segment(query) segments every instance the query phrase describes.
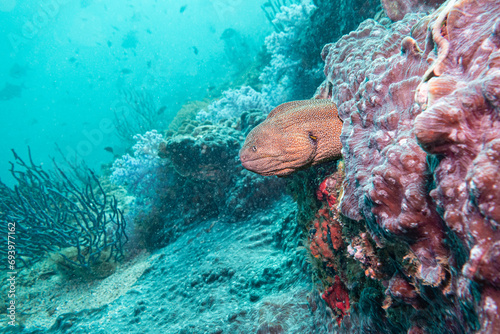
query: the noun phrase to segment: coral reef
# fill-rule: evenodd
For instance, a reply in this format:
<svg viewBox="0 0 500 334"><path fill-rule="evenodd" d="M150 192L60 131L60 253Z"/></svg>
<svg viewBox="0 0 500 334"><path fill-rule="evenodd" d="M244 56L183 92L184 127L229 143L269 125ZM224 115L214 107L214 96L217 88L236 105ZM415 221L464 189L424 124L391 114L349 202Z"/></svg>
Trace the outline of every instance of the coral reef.
<svg viewBox="0 0 500 334"><path fill-rule="evenodd" d="M14 152L14 162L11 162L11 173L17 184L12 189L0 181L0 222L10 231L1 236L3 247L0 251L1 256L6 260L2 266L8 267L12 270L29 267L46 258L50 252L54 252L61 269L81 273L81 275L96 275L100 267L121 260L124 255L123 246L128 239L125 233L126 222L115 198L106 193L99 179L91 170L86 170L86 180L72 178L55 163L53 171L47 171L34 163L30 151L28 164ZM23 241L18 243L18 236Z"/></svg>
<svg viewBox="0 0 500 334"><path fill-rule="evenodd" d="M498 1L481 1L480 5L467 1L449 2L441 13L430 24L434 48L427 57L434 60L417 89L416 95L423 112L415 118L415 133L418 141L427 152L434 155L439 161L434 170L435 188L429 193L436 203L447 226L459 237L470 255L461 272L464 276L482 285L482 298L480 308L482 326L485 331L500 332L500 318L495 310L500 304L500 234L498 230L500 222L500 103L500 10Z"/></svg>
<svg viewBox="0 0 500 334"><path fill-rule="evenodd" d="M329 319L321 316L326 312L318 294L311 295L303 250L296 249L302 234L295 221L295 205L288 195L282 196L264 210L255 210L251 216L234 223L231 218L200 220L176 240L137 263L128 272L109 280L90 293L85 287L73 288L71 299L52 291L37 294L40 299L30 301L27 305L41 301L38 314L34 314L32 309L27 310L31 317L25 322L26 328L14 332L33 333L41 331L59 333L91 333L106 332L139 333L152 328L154 332L169 334L209 332L214 333L268 333L272 330L279 330L283 333L324 333ZM65 282L55 281L50 285L57 288ZM118 294L109 299L110 291L120 290ZM46 310L48 305L54 305L51 311ZM44 301L50 295L51 302ZM80 301L86 297L91 300Z"/></svg>
<svg viewBox="0 0 500 334"><path fill-rule="evenodd" d="M381 229L376 237L377 242L382 246L384 235L388 233L401 236L412 234L412 249L421 262L419 276L430 285L439 285L445 277L446 271L445 260L448 256L448 252L442 243L444 236L443 225L430 197L425 196L427 184L427 172L426 155L415 140L411 121L420 110L414 103L412 92L418 84L428 65L418 51L415 39L408 37L411 28L417 23L418 17L408 16L403 20L395 23L389 29L373 21L365 21L358 29L335 44L326 46L324 52L326 63L325 72L332 87L331 97L338 105L339 115L344 121L342 140L346 170L347 184L342 202L342 212L352 219L359 219L363 216L368 220L374 220ZM425 29L413 29L413 37L422 42L425 35ZM426 236L430 233L436 237L430 239ZM399 52L402 45L403 53Z"/></svg>
<svg viewBox="0 0 500 334"><path fill-rule="evenodd" d="M262 92L270 102L273 107L287 101L310 98L316 88L323 79L321 72L322 64L319 56L323 45L336 39L356 28L359 23L367 18L375 16L379 4L379 0L358 0L354 1L344 0L339 1L315 0L313 1L303 1L299 4L292 4L281 7L281 11L274 13L273 25L279 29L266 38L266 47L271 56L270 63L264 69L260 77L263 84Z"/></svg>
<svg viewBox="0 0 500 334"><path fill-rule="evenodd" d="M154 130L136 138L140 141L134 147L135 153L133 158L127 155L115 162L112 180L126 186L132 194L142 200L132 213L140 234L141 244L145 244L150 250L165 246L190 229L193 222L217 217L222 218L240 219L249 215L255 210L265 207L280 196L285 180L265 178L245 170L240 166L237 155L246 134L265 117L261 110L245 111L240 117L222 121L215 125L208 122L202 124L190 118L178 123L177 131L168 130L165 138Z"/></svg>
<svg viewBox="0 0 500 334"><path fill-rule="evenodd" d="M379 4L377 0L356 0L354 7L351 1L345 0L333 2L329 1L317 0L313 1L269 1L261 6L276 31L266 38L265 44L269 59L266 59L265 66L259 76L260 84L253 84L247 80L245 85L253 85L259 91L247 86L243 86L239 89L231 89L224 91L220 99L212 103L198 114L197 120L201 122L209 120L214 123L234 117L239 117L243 110L260 109L267 113L273 108L287 101L309 98L323 79L321 71L322 65L320 56L321 48L324 44L341 36L357 26L363 19L374 16Z"/></svg>
<svg viewBox="0 0 500 334"><path fill-rule="evenodd" d="M142 135L138 134L133 137L137 141L133 148L133 156L127 154L113 163L110 179L114 184L124 186L128 192L138 198L151 200L160 197L161 190L169 185L168 178L168 173L166 170L167 161L163 160L158 156L160 143L165 139L155 129Z"/></svg>
<svg viewBox="0 0 500 334"><path fill-rule="evenodd" d="M350 1L316 0L275 8L279 1L270 0L276 32L265 40L271 60L262 74L263 88L259 92L247 86L226 93L195 116L204 104L189 104L163 136L154 130L138 137L133 153L115 162L112 179L139 198L150 199L148 213L135 216L147 230L147 248L156 250L132 288L110 303L88 310L60 314L51 331L82 333L123 329L140 331L151 324L165 332L186 333L210 330L214 333L452 333L500 333L500 231L500 3L495 0L449 0L432 14L426 15L442 2L409 0L380 1L389 19L380 11L378 20L368 20L336 42L325 46L321 54L326 78L310 103L336 105L343 124L323 116L314 127L305 129L312 117L291 117L281 120L287 131L280 128L262 141L277 146L283 134L292 136L291 151L297 152L299 132L309 147L318 147L323 134L310 131L335 126L335 135L327 133L338 149L341 141L343 161L309 160L284 178L264 177L246 170L245 150L262 148L252 141L244 145L241 167L237 158L245 137L257 132L272 106L304 95L320 76L313 51L327 38L332 41L366 16L373 16L380 2L372 0L355 0L356 8L349 8ZM34 210L14 206L28 196L39 197L53 190L26 192L16 197L15 191L0 186L0 221L13 206L24 215ZM33 185L45 176L34 166L30 167L36 174L12 172L21 179L34 174ZM92 187L65 197L92 196ZM234 31L226 31L228 47L235 37ZM287 156L279 152L278 164ZM285 186L294 199L283 194ZM309 274L316 288L311 291Z"/></svg>
<svg viewBox="0 0 500 334"><path fill-rule="evenodd" d="M499 140L498 100L499 92L499 6L497 1L448 1L433 14L424 18L421 14L394 14L395 23L383 25L372 20L364 21L356 31L325 47L322 53L327 80L320 86L316 97L329 98L336 104L343 122L342 141L346 175L340 209L353 226L366 226L366 231L343 228L342 235L348 242L346 256L355 261L365 274L385 286L387 321L381 322L387 332L395 329L395 321L404 309L410 317L398 322L413 333L425 331L468 332L479 330L493 333L500 329L500 321L496 309L499 302L498 208ZM355 299L352 318L363 322L362 297L369 294L361 293ZM417 4L408 2L409 6L396 8L399 13L420 10ZM327 202L326 184L320 186L321 199ZM347 286L351 297L357 294L348 281ZM348 266L340 269L340 276L353 268ZM353 330L356 322L342 321ZM381 286L375 299L380 304ZM386 262L389 256L397 267Z"/></svg>
<svg viewBox="0 0 500 334"><path fill-rule="evenodd" d="M226 120L235 117L240 117L243 112L254 109L258 109L268 113L272 108L272 107L263 95L252 88L248 86L244 86L239 89L230 89L223 92L223 97L210 104L207 108L202 110L197 114L196 119L201 122L208 121L216 124L222 120Z"/></svg>
<svg viewBox="0 0 500 334"><path fill-rule="evenodd" d="M265 42L268 53L272 55L269 65L265 67L259 79L264 83L262 89L262 93L273 107L290 100L302 99L310 96L313 91L307 92L307 86L303 83L313 81L315 84L321 77L320 67L316 67L307 69L302 64L300 49L300 33L308 26L310 16L316 7L309 1L305 1L300 4L293 4L281 7L281 12L277 13L273 22L276 25L283 27L282 31L273 33L266 38Z"/></svg>
<svg viewBox="0 0 500 334"><path fill-rule="evenodd" d="M445 1L443 0L395 0L382 0L381 2L383 7L386 14L391 20L396 21L403 19L406 14L416 12L429 12L435 9L442 3Z"/></svg>
<svg viewBox="0 0 500 334"><path fill-rule="evenodd" d="M161 146L161 157L167 158L176 171L185 181L194 182L203 195L204 201L220 214L240 216L255 209L263 204L262 199L267 196L276 197L279 193L279 188L272 187L283 183L279 180L262 178L242 169L237 158L245 134L264 118L262 111L244 112L239 118L234 118L216 125L191 122L180 128L182 131L166 139Z"/></svg>

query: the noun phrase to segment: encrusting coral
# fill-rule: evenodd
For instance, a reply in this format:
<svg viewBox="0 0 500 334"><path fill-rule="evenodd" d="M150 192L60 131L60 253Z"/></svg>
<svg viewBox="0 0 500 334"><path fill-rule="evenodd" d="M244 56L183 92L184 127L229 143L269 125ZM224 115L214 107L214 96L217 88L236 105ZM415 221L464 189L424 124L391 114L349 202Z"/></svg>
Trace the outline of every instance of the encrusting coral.
<svg viewBox="0 0 500 334"><path fill-rule="evenodd" d="M339 327L341 323L343 318L347 314L350 307L350 303L349 296L348 292L344 284L340 280L339 276L335 276L334 284L326 290L322 297L332 310L334 310L337 316L337 320Z"/></svg>
<svg viewBox="0 0 500 334"><path fill-rule="evenodd" d="M415 118L415 133L419 143L429 154L433 154L440 160L434 171L435 188L429 193L442 211L442 216L446 224L460 239L469 254L468 259L461 271L464 276L483 285L480 312L484 330L500 332L500 322L497 309L500 304L500 222L500 22L500 3L496 1L456 1L449 2L440 14L430 22L433 47L427 58L434 60L417 89L416 99L424 111Z"/></svg>
<svg viewBox="0 0 500 334"><path fill-rule="evenodd" d="M443 225L430 197L426 196L427 178L426 154L416 142L412 127L415 114L419 112L419 107L413 102L413 92L428 66L416 42L425 40L425 26L417 26L411 31L418 21L418 16L410 15L387 28L371 20L365 21L358 29L334 44L325 46L323 54L326 63L325 73L332 88L332 100L337 103L340 117L344 120L342 139L343 147L342 153L346 164L346 189L341 205L342 212L350 218L358 220L362 217L375 222L380 227L375 239L380 246L384 243L384 234L405 236L412 235L412 249L420 260L419 277L429 284L437 286L445 279L448 252L442 243L444 238ZM429 233L435 237L429 238Z"/></svg>
<svg viewBox="0 0 500 334"><path fill-rule="evenodd" d="M420 12L425 11L429 11L435 8L445 1L441 0L428 0L424 1L418 0L381 0L382 5L386 14L391 20L396 21L403 19L406 14L419 11Z"/></svg>
<svg viewBox="0 0 500 334"><path fill-rule="evenodd" d="M414 333L430 327L493 333L500 331L500 319L497 310L500 300L500 236L499 232L500 168L500 51L500 3L496 1L453 1L449 0L430 16L415 14L391 18L398 21L389 25L370 20L363 22L358 29L323 49L326 79L316 94L316 98L329 98L337 105L343 128L341 137L346 176L340 210L346 217L365 224L376 248L372 247L364 232L349 236L348 252L365 270L366 274L387 286L385 308L394 315L394 302L411 306L415 315L407 326ZM381 268L384 251L398 244L408 244L410 250L404 257L394 256L400 269ZM442 305L437 318L435 305ZM426 320L414 320L425 314Z"/></svg>

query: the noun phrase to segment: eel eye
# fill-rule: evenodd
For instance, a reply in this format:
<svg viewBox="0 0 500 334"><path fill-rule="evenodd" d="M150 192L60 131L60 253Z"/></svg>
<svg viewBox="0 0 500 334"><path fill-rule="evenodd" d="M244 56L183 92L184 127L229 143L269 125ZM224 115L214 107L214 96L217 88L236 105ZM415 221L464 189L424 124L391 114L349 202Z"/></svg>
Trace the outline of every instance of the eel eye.
<svg viewBox="0 0 500 334"><path fill-rule="evenodd" d="M257 150L256 146L252 146L251 149L253 152L256 152Z"/></svg>
<svg viewBox="0 0 500 334"><path fill-rule="evenodd" d="M312 141L316 143L317 139L316 135L315 137L311 132L309 135L309 136Z"/></svg>

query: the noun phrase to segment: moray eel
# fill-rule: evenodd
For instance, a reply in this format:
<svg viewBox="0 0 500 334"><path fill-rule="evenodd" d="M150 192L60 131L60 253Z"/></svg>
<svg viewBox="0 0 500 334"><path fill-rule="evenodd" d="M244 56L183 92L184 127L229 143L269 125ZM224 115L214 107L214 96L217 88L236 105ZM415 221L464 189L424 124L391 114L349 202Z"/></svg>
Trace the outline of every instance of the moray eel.
<svg viewBox="0 0 500 334"><path fill-rule="evenodd" d="M281 176L286 176L298 170L304 169L316 164L340 158L342 146L340 140L340 136L342 128L342 122L338 115L336 105L329 100L321 99L294 101L282 104L271 111L267 118L247 135L245 142L239 153L240 160L244 168L253 172L266 176L274 175Z"/></svg>

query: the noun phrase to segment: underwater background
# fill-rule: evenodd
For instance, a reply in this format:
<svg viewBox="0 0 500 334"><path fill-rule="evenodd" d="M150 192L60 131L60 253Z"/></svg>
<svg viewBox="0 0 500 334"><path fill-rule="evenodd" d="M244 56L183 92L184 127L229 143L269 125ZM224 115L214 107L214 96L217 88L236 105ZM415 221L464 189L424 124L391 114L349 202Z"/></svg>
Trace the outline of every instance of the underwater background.
<svg viewBox="0 0 500 334"><path fill-rule="evenodd" d="M123 1L79 0L0 0L0 203L1 333L500 333L500 155L500 0L247 0ZM249 151L259 152L269 149L262 160L251 160ZM302 151L303 137L314 152ZM266 161L275 167L264 173ZM330 146L341 147L341 156Z"/></svg>
<svg viewBox="0 0 500 334"><path fill-rule="evenodd" d="M224 83L230 82L234 73L253 61L272 29L262 12L259 2L235 1L135 2L65 1L4 1L1 10L1 60L2 83L0 89L1 110L5 116L1 124L1 131L5 138L1 153L2 180L7 177L8 162L12 157L11 148L24 153L28 144L39 161L45 161L48 156L56 156L55 143L61 148L65 156L78 155L94 168L99 168L99 163L112 161L112 156L104 150L105 146L125 150L113 128L103 132L99 123L114 119L114 112L121 107L122 91L134 88L148 90L159 109L164 107L164 114L158 119L167 125L185 102L201 100L221 92L213 93Z"/></svg>

